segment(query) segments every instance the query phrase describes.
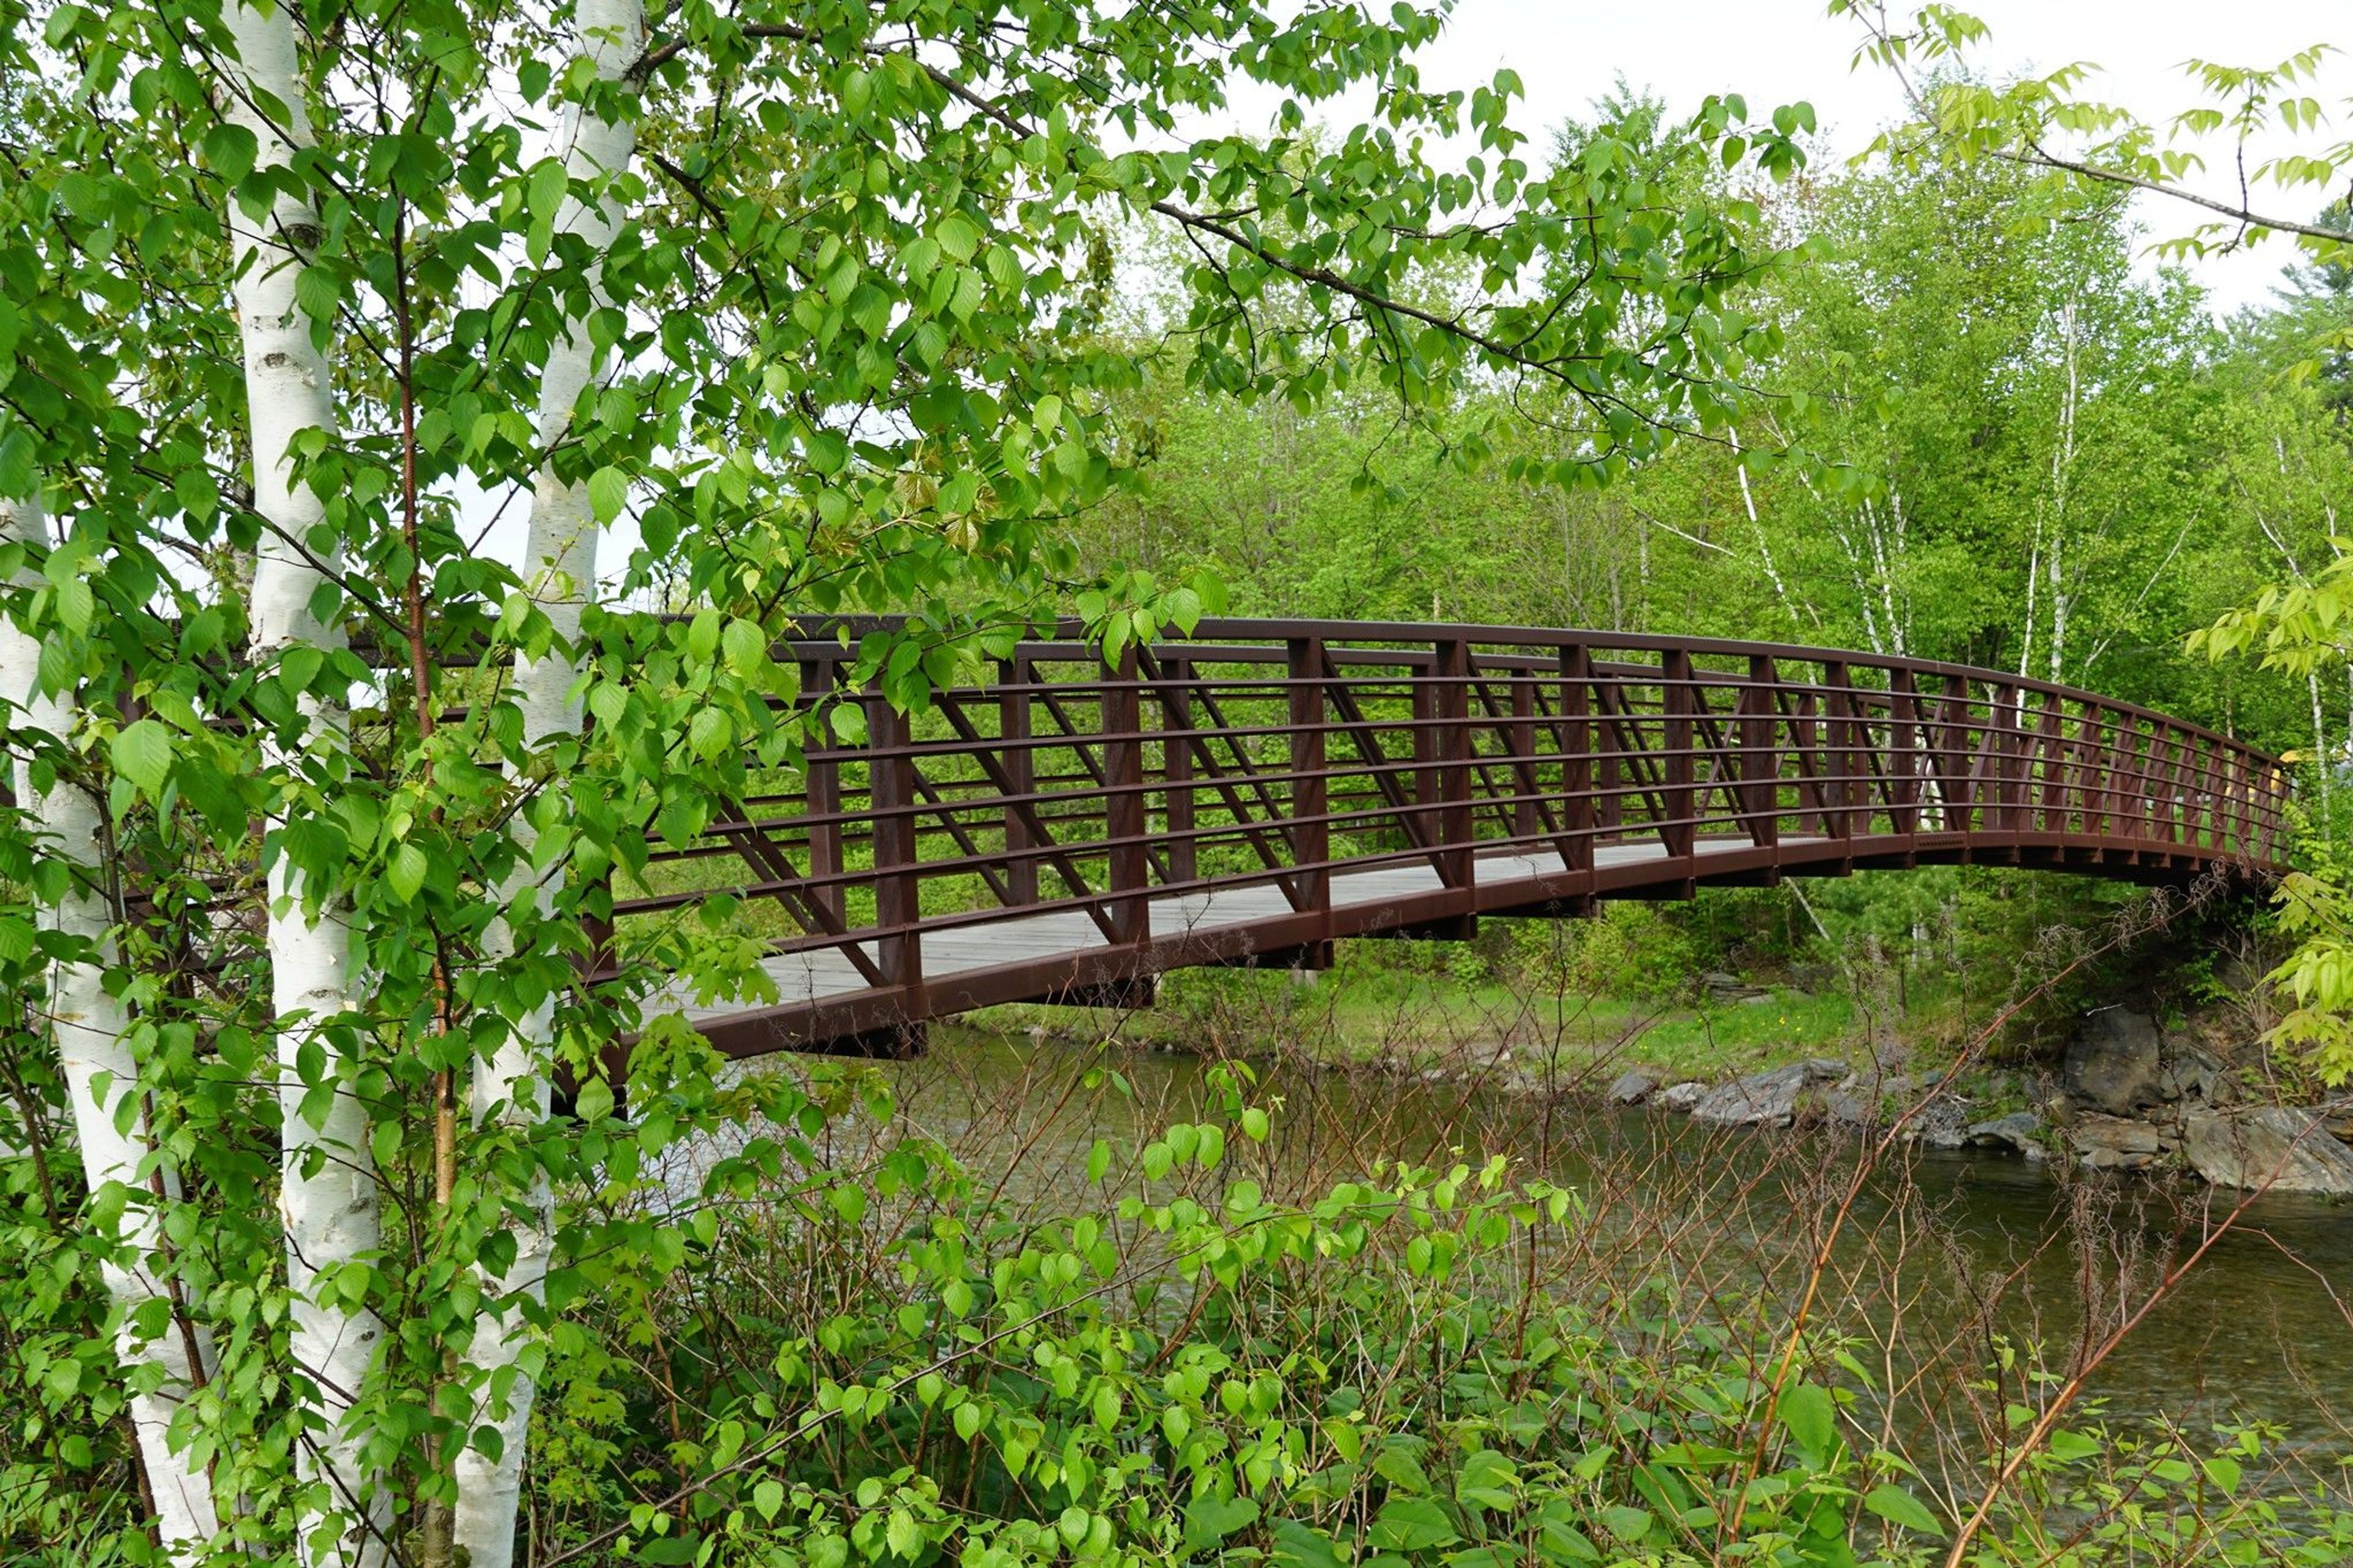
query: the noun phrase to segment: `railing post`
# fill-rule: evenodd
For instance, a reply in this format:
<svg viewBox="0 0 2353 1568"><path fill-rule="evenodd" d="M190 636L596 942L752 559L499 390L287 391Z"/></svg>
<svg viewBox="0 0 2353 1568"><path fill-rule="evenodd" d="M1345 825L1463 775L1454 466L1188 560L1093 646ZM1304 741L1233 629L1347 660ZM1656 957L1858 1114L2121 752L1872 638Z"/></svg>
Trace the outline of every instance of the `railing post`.
<svg viewBox="0 0 2353 1568"><path fill-rule="evenodd" d="M1825 710L1824 797L1827 804L1825 832L1832 838L1850 841L1855 835L1854 816L1858 742L1855 701L1849 666L1842 660L1824 662Z"/></svg>
<svg viewBox="0 0 2353 1568"><path fill-rule="evenodd" d="M878 933L876 957L885 983L909 992L908 1023L921 1022L917 1001L923 983L920 927L919 832L913 813L915 802L914 763L907 719L878 690L866 695L870 805L873 814L872 836Z"/></svg>
<svg viewBox="0 0 2353 1568"><path fill-rule="evenodd" d="M1516 798L1512 811L1513 837L1524 845L1532 844L1539 830L1535 676L1526 670L1513 670L1507 675L1514 717L1510 731L1513 766L1508 771Z"/></svg>
<svg viewBox="0 0 2353 1568"><path fill-rule="evenodd" d="M1431 844L1439 843L1442 830L1438 819L1441 795L1440 759L1442 751L1437 719L1439 705L1437 691L1438 667L1434 658L1426 668L1409 661L1409 705L1413 766L1410 772L1410 788L1400 792L1410 802L1398 826L1407 832L1409 843Z"/></svg>
<svg viewBox="0 0 2353 1568"><path fill-rule="evenodd" d="M1969 713L1971 702L1967 676L1952 672L1942 677L1935 751L1939 798L1943 807L1943 830L1967 834L1974 829L1974 782L1968 760L1975 752L1974 731Z"/></svg>
<svg viewBox="0 0 2353 1568"><path fill-rule="evenodd" d="M1124 649L1117 665L1104 665L1100 709L1105 778L1105 816L1111 919L1120 944L1142 949L1149 944L1150 868L1137 654L1132 644Z"/></svg>
<svg viewBox="0 0 2353 1568"><path fill-rule="evenodd" d="M1164 796L1169 872L1174 881L1189 882L1198 877L1196 828L1197 816L1192 783L1190 661L1180 655L1164 658L1161 667L1165 687L1162 705Z"/></svg>
<svg viewBox="0 0 2353 1568"><path fill-rule="evenodd" d="M2061 694L2046 693L2040 707L2037 747L2041 773L2039 797L2041 831L2052 835L2065 832L2065 764Z"/></svg>
<svg viewBox="0 0 2353 1568"><path fill-rule="evenodd" d="M2189 837L2185 769L2193 765L2194 751L2188 732L2168 724L2167 784L2168 837L2178 849Z"/></svg>
<svg viewBox="0 0 2353 1568"><path fill-rule="evenodd" d="M1661 825L1662 839L1669 857L1688 858L1694 853L1696 822L1694 757L1694 719L1697 701L1692 657L1682 649L1665 652L1662 660L1665 822Z"/></svg>
<svg viewBox="0 0 2353 1568"><path fill-rule="evenodd" d="M1028 657L1018 656L1000 664L999 729L1002 770L1010 796L1024 797L1035 795L1035 754L1031 747L1031 686L1035 667ZM1036 848L1020 808L1009 800L1003 811L1003 839L1008 857L1005 873L1009 902L1016 906L1036 903L1039 894L1039 863L1024 852Z"/></svg>
<svg viewBox="0 0 2353 1568"><path fill-rule="evenodd" d="M1752 845L1769 847L1778 843L1779 752L1774 742L1776 726L1774 702L1778 680L1777 662L1770 655L1750 655L1747 683L1741 694L1739 728L1741 807Z"/></svg>
<svg viewBox="0 0 2353 1568"><path fill-rule="evenodd" d="M1599 821L1593 768L1593 725L1590 720L1592 674L1589 650L1579 645L1559 649L1559 710L1562 718L1559 744L1562 754L1565 837L1562 851L1566 871L1591 873L1595 864L1595 842Z"/></svg>
<svg viewBox="0 0 2353 1568"><path fill-rule="evenodd" d="M2156 735L2137 714L2129 718L2131 740L2130 752L2133 779L2131 820L2133 837L2137 844L2145 844L2155 837L2154 772L2154 753L2157 748Z"/></svg>
<svg viewBox="0 0 2353 1568"><path fill-rule="evenodd" d="M1789 724L1791 747L1797 764L1798 827L1801 836L1811 837L1826 834L1828 815L1823 809L1828 795L1826 759L1821 754L1822 726L1817 716L1821 703L1810 682L1797 694Z"/></svg>
<svg viewBox="0 0 2353 1568"><path fill-rule="evenodd" d="M811 886L809 898L839 921L845 918L846 887L839 879L844 868L839 762L830 730L822 723L804 735L805 776L807 814L813 818L834 817L834 821L811 821L808 831ZM810 714L818 713L836 686L838 669L832 660L812 660L802 663L803 683Z"/></svg>
<svg viewBox="0 0 2353 1568"><path fill-rule="evenodd" d="M2026 689L2021 685L1999 685L1993 690L1995 733L1995 777L2000 780L1997 793L2002 805L2000 826L2005 834L2015 834L2026 825Z"/></svg>
<svg viewBox="0 0 2353 1568"><path fill-rule="evenodd" d="M1320 637L1288 638L1288 721L1293 821L1289 831L1303 909L1326 912L1330 909L1328 795L1325 764L1324 694L1322 682L1323 646Z"/></svg>
<svg viewBox="0 0 2353 1568"><path fill-rule="evenodd" d="M2089 731L2084 789L2087 835L2095 838L2107 837L2109 821L2114 813L2115 781L2117 742L2110 714L2104 706L2094 702L2088 708L2084 719Z"/></svg>
<svg viewBox="0 0 2353 1568"><path fill-rule="evenodd" d="M1919 827L1923 742L1920 721L1920 704L1915 677L1910 668L1898 666L1889 671L1890 702L1889 764L1891 831L1902 836L1915 835Z"/></svg>
<svg viewBox="0 0 2353 1568"><path fill-rule="evenodd" d="M1622 737L1605 691L1614 689L1619 694L1620 712L1625 707L1623 686L1614 676L1605 677L1597 669L1592 675L1599 717L1596 725L1597 781L1595 800L1597 823L1602 837L1616 837L1624 814Z"/></svg>
<svg viewBox="0 0 2353 1568"><path fill-rule="evenodd" d="M1451 887L1468 888L1474 878L1472 784L1472 738L1470 728L1470 645L1463 640L1449 638L1434 644L1432 715L1437 767L1432 841L1446 846L1439 866L1442 882Z"/></svg>

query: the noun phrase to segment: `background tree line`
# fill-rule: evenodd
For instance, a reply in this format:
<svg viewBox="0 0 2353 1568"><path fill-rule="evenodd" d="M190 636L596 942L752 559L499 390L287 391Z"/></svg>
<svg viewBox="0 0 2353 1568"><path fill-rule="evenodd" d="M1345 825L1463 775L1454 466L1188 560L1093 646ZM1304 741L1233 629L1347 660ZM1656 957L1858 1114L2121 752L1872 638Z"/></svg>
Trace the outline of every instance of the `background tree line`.
<svg viewBox="0 0 2353 1568"><path fill-rule="evenodd" d="M1415 422L1375 390L1306 409L1268 399L1242 410L1195 390L1155 335L1149 281L1124 323L1149 372L1115 405L1131 439L1150 454L1138 484L1083 515L1077 526L1086 560L1179 573L1207 561L1223 576L1235 614L1531 623L1788 640L1987 665L2138 700L2282 750L2342 752L2353 710L2337 681L2298 681L2189 651L2184 639L2271 582L2335 559L2353 478L2346 420L2353 368L2332 359L2316 375L2290 375L2315 333L2353 317L2343 266L2291 268L2273 300L2222 320L2185 272L2152 264L2121 193L2080 187L2053 195L2031 170L1943 156L1907 167L1815 159L1805 175L1758 197L1788 247L1745 308L1777 326L1781 342L1746 376L1761 393L1720 436L1678 442L1605 488L1577 489L1508 477L1514 461L1533 476L1571 446L1521 394L1475 390L1441 418ZM1697 152L1660 137L1649 150L1673 178L1722 186ZM1613 121L1664 110L1638 99L1600 106ZM1557 134L1556 155L1570 156L1589 132L1572 125ZM1157 258L1147 251L1129 262L1147 281Z"/></svg>

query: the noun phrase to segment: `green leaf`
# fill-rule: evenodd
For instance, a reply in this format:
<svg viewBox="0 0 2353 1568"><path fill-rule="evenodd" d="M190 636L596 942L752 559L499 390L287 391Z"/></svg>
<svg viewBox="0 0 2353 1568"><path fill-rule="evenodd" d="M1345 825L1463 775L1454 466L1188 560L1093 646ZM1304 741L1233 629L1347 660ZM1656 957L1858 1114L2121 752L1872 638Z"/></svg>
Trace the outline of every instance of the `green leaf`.
<svg viewBox="0 0 2353 1568"><path fill-rule="evenodd" d="M1370 1540L1377 1548L1388 1551L1409 1552L1450 1545L1460 1540L1459 1532L1442 1507L1429 1498L1392 1498L1385 1503L1376 1517L1370 1531Z"/></svg>
<svg viewBox="0 0 2353 1568"><path fill-rule="evenodd" d="M722 647L728 665L737 675L748 677L756 674L768 662L768 640L755 622L735 618L728 623L722 636Z"/></svg>
<svg viewBox="0 0 2353 1568"><path fill-rule="evenodd" d="M1910 1530L1938 1536L1946 1534L1945 1527L1926 1507L1906 1491L1891 1484L1883 1484L1873 1489L1863 1499L1865 1508L1881 1518Z"/></svg>
<svg viewBox="0 0 2353 1568"><path fill-rule="evenodd" d="M575 1098L575 1112L581 1121L592 1124L605 1120L612 1114L616 1102L612 1088L601 1078L592 1078L579 1089Z"/></svg>
<svg viewBox="0 0 2353 1568"><path fill-rule="evenodd" d="M597 468L589 479L587 488L592 510L600 523L610 524L620 515L626 504L628 489L628 479L617 468L608 466Z"/></svg>
<svg viewBox="0 0 2353 1568"><path fill-rule="evenodd" d="M151 798L161 796L173 763L173 739L171 731L157 720L141 719L119 731L110 746L111 754L116 772Z"/></svg>
<svg viewBox="0 0 2353 1568"><path fill-rule="evenodd" d="M386 880L396 899L405 903L413 902L423 887L429 866L428 857L419 846L411 842L402 842L395 851L386 866Z"/></svg>
<svg viewBox="0 0 2353 1568"><path fill-rule="evenodd" d="M968 261L976 252L981 235L979 227L962 212L951 212L943 216L934 226L933 236L944 254L957 263Z"/></svg>
<svg viewBox="0 0 2353 1568"><path fill-rule="evenodd" d="M1343 1561L1336 1544L1324 1533L1303 1522L1288 1519L1273 1521L1270 1530L1273 1546L1271 1560L1289 1568L1340 1568Z"/></svg>
<svg viewBox="0 0 2353 1568"><path fill-rule="evenodd" d="M1817 1465L1824 1464L1833 1456L1837 1440L1834 1401L1830 1392L1817 1384L1800 1384L1785 1391L1779 1405L1778 1418L1810 1461Z"/></svg>
<svg viewBox="0 0 2353 1568"><path fill-rule="evenodd" d="M79 575L68 575L55 584L56 604L59 621L67 630L79 636L89 632L95 611L95 597L88 581Z"/></svg>
<svg viewBox="0 0 2353 1568"><path fill-rule="evenodd" d="M1261 1511L1257 1502L1246 1497L1219 1497L1213 1495L1196 1498L1185 1508L1185 1545L1190 1552L1209 1549L1225 1538L1256 1521Z"/></svg>
<svg viewBox="0 0 2353 1568"><path fill-rule="evenodd" d="M235 185L242 182L252 170L258 153L258 139L249 128L224 121L210 128L204 136L203 145L206 163L228 184Z"/></svg>
<svg viewBox="0 0 2353 1568"><path fill-rule="evenodd" d="M529 175L526 191L526 208L533 217L542 223L553 223L559 211L562 200L568 188L568 175L560 158L547 157L535 165Z"/></svg>

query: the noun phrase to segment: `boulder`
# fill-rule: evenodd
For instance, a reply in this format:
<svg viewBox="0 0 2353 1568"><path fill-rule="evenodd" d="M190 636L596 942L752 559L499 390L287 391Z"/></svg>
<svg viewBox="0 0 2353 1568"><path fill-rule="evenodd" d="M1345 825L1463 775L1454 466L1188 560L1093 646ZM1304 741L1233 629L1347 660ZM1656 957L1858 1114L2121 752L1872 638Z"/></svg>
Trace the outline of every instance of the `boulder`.
<svg viewBox="0 0 2353 1568"><path fill-rule="evenodd" d="M2005 1148L2031 1159L2044 1158L2045 1152L2042 1140L2043 1125L2040 1118L2030 1111L2021 1110L1972 1124L1967 1128L1965 1136L1970 1145L1989 1148Z"/></svg>
<svg viewBox="0 0 2353 1568"><path fill-rule="evenodd" d="M2064 1087L2077 1101L2112 1117L2127 1117L2141 1109L2165 1100L2161 1067L2162 1039L2155 1022L2145 1015L2117 1005L2092 1013L2067 1048L2063 1069Z"/></svg>
<svg viewBox="0 0 2353 1568"><path fill-rule="evenodd" d="M2166 1151L2166 1143L2157 1128L2147 1122L2106 1116L2085 1116L2069 1128L2069 1140L2085 1169L2138 1171L2155 1164Z"/></svg>
<svg viewBox="0 0 2353 1568"><path fill-rule="evenodd" d="M1748 984L1734 975L1717 971L1702 974L1700 984L1711 1000L1718 1003L1759 1001L1768 999L1768 993L1762 988Z"/></svg>
<svg viewBox="0 0 2353 1568"><path fill-rule="evenodd" d="M1845 1063L1819 1058L1790 1064L1739 1078L1705 1092L1691 1109L1694 1120L1725 1126L1788 1126L1795 1118L1800 1099L1807 1090L1841 1079L1847 1073Z"/></svg>
<svg viewBox="0 0 2353 1568"><path fill-rule="evenodd" d="M2331 1135L2323 1117L2309 1110L2274 1106L2236 1112L2198 1110L2185 1118L2183 1149L2189 1163L2205 1179L2218 1186L2353 1196L2353 1153Z"/></svg>
<svg viewBox="0 0 2353 1568"><path fill-rule="evenodd" d="M2168 1101L2196 1100L2213 1105L2226 1102L2231 1097L2232 1082L2222 1064L2196 1046L2179 1043L2167 1047L2159 1075L2159 1089Z"/></svg>
<svg viewBox="0 0 2353 1568"><path fill-rule="evenodd" d="M1946 1151L1961 1149L1967 1146L1968 1121L1966 1108L1948 1100L1941 1100L1928 1105L1907 1125L1906 1135L1909 1140L1929 1149Z"/></svg>
<svg viewBox="0 0 2353 1568"><path fill-rule="evenodd" d="M1867 1129L1876 1126L1882 1120L1880 1098L1867 1089L1852 1087L1851 1079L1826 1091L1821 1098L1822 1114L1832 1123L1857 1129Z"/></svg>
<svg viewBox="0 0 2353 1568"><path fill-rule="evenodd" d="M1654 1109L1677 1113L1690 1113L1709 1090L1705 1084L1694 1080L1682 1082L1656 1091L1652 1096L1650 1102Z"/></svg>
<svg viewBox="0 0 2353 1568"><path fill-rule="evenodd" d="M1616 1079L1605 1091L1605 1099L1613 1105L1627 1106L1638 1105L1649 1099L1659 1087L1658 1081L1654 1076L1639 1068L1629 1070Z"/></svg>

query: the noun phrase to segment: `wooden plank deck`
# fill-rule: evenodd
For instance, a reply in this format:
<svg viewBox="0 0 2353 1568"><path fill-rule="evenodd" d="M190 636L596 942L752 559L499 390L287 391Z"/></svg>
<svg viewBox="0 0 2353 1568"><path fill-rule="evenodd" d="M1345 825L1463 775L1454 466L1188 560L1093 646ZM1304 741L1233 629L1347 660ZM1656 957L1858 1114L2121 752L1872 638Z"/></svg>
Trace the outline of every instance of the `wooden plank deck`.
<svg viewBox="0 0 2353 1568"><path fill-rule="evenodd" d="M923 931L923 963L927 984L1025 961L1082 957L1109 948L1103 933L1082 908L1008 912L997 920ZM1152 898L1149 931L1155 941L1214 930L1253 926L1289 918L1294 912L1280 889L1269 883ZM775 1008L789 1009L869 992L869 982L840 950L828 948L776 955L762 964L778 992ZM1334 910L1360 911L1444 890L1436 868L1425 863L1398 863L1363 869L1335 868L1329 875ZM1565 877L1567 867L1557 852L1481 854L1473 875L1483 899L1510 904L1512 885L1525 884L1527 901L1541 900L1546 879ZM1665 847L1654 842L1598 845L1597 870L1607 871L1669 859ZM673 994L687 1017L700 1026L744 1012L742 1002L702 1006ZM1750 850L1746 839L1701 840L1694 847L1696 859ZM1827 840L1785 837L1781 842L1791 849Z"/></svg>

